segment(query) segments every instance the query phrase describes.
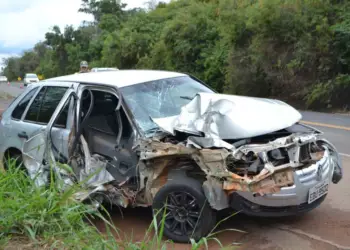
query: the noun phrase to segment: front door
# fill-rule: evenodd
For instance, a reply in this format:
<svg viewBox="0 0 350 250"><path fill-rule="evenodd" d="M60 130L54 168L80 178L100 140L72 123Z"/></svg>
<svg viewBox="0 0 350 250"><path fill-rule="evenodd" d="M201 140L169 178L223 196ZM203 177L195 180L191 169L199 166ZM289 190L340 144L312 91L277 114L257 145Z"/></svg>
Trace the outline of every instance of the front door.
<svg viewBox="0 0 350 250"><path fill-rule="evenodd" d="M117 92L113 88L89 86L84 86L78 93L82 101L79 106L78 113L81 120L85 120L83 124L79 124L79 129L88 143L91 154L97 154L102 156L108 160L108 164L107 169L117 182L124 182L130 179L137 177L137 171L136 167L138 162L138 157L132 149L134 142L135 135L132 126L123 109L120 105L120 99ZM93 102L92 110L88 111L91 105L91 97ZM88 117L84 116L88 113Z"/></svg>

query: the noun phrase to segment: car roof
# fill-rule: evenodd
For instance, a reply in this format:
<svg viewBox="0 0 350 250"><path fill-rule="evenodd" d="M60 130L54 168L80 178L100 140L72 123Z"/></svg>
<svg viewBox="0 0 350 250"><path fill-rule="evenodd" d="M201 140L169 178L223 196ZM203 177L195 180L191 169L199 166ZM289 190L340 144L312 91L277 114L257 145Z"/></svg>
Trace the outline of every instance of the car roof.
<svg viewBox="0 0 350 250"><path fill-rule="evenodd" d="M107 69L112 69L119 70L117 68L109 67L94 67L96 68L92 68L92 70L99 70L102 69L100 70Z"/></svg>
<svg viewBox="0 0 350 250"><path fill-rule="evenodd" d="M88 83L109 85L114 86L120 88L140 83L158 80L175 77L186 76L186 74L179 73L166 71L150 70L119 70L115 71L106 71L98 72L80 73L48 79L43 82L54 81L75 82L84 83Z"/></svg>

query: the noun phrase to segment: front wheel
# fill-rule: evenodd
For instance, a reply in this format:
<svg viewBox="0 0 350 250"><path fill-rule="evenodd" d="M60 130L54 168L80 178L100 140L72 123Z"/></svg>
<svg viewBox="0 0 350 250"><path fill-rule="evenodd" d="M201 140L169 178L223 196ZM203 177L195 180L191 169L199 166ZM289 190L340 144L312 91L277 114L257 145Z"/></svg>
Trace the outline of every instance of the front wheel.
<svg viewBox="0 0 350 250"><path fill-rule="evenodd" d="M189 242L191 238L197 241L201 238L206 236L214 226L216 220L215 211L212 210L203 192L201 183L194 179L186 177L178 180L172 180L163 186L154 197L153 205L153 209L157 215L157 221L159 225L164 219L164 235L176 242ZM165 208L165 218L163 218L164 212Z"/></svg>

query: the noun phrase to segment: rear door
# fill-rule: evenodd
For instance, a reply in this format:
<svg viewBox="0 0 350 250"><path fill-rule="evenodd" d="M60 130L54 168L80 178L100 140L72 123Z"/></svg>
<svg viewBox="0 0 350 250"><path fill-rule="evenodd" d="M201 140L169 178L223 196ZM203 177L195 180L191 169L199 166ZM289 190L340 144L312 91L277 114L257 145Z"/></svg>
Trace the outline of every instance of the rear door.
<svg viewBox="0 0 350 250"><path fill-rule="evenodd" d="M12 112L9 126L11 132L9 133L10 137L9 139L16 148L22 150L24 142L29 139L31 135L35 133L39 130L46 130L47 125L62 99L68 90L76 91L79 83L55 82L50 82L32 89L27 95L22 98ZM58 118L53 126L51 136L53 145L64 159L68 155L67 143L71 124L72 126L73 116L69 109L74 105L70 103L64 107Z"/></svg>
<svg viewBox="0 0 350 250"><path fill-rule="evenodd" d="M55 140L55 134L57 134L57 129L53 126L60 122L61 116L65 111L66 107L69 107L69 111L73 116L78 98L77 98L73 86L65 91L63 96L58 103L46 126L39 129L29 136L29 139L24 142L23 149L23 157L24 163L27 168L29 174L35 181L37 185L42 186L47 182L48 172L43 169L43 164L47 163L51 163L55 162L60 159L60 152L58 152L55 143L57 143L57 137ZM68 148L68 137L71 127L67 127L65 130L67 131L67 138L64 138L63 143ZM57 95L59 92L57 90Z"/></svg>

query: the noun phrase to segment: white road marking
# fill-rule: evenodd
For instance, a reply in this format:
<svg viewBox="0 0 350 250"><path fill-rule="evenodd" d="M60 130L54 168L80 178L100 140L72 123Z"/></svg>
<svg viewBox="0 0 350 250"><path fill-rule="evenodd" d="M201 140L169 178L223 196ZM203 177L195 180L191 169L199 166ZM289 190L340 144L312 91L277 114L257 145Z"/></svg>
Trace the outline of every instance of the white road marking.
<svg viewBox="0 0 350 250"><path fill-rule="evenodd" d="M315 235L305 232L302 230L297 229L289 227L290 226L284 225L283 224L277 227L278 229L291 232L295 234L303 235L311 239L328 244L339 249L344 249L349 250L350 248L350 246L346 246L340 245L332 241L328 240L327 240L317 235Z"/></svg>
<svg viewBox="0 0 350 250"><path fill-rule="evenodd" d="M349 157L350 159L350 154L340 153L338 154L345 157Z"/></svg>

